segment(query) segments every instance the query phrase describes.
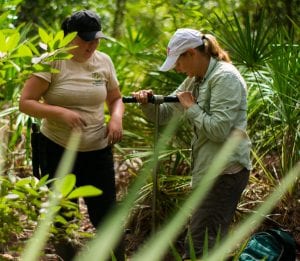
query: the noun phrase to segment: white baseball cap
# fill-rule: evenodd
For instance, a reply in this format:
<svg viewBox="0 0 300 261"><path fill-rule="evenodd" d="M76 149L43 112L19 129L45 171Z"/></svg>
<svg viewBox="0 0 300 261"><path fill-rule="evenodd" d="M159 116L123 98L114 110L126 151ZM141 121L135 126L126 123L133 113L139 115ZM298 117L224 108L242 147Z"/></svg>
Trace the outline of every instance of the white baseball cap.
<svg viewBox="0 0 300 261"><path fill-rule="evenodd" d="M165 61L161 67L158 69L161 71L167 71L174 68L176 62L179 56L182 54L190 48L195 48L199 46L203 45L203 41L201 37L202 36L201 32L193 29L185 28L181 28L176 31L170 40L167 49L167 57Z"/></svg>

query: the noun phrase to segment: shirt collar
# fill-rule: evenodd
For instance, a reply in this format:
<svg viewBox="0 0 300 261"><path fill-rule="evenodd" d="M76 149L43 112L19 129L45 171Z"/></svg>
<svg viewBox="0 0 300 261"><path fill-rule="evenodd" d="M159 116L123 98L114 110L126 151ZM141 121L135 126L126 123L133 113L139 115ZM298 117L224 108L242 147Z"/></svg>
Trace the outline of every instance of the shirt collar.
<svg viewBox="0 0 300 261"><path fill-rule="evenodd" d="M208 77L214 69L217 63L217 60L215 58L211 57L210 60L208 68L203 79L204 80L208 78Z"/></svg>
<svg viewBox="0 0 300 261"><path fill-rule="evenodd" d="M195 77L195 83L201 83L205 81L214 69L217 63L217 60L215 58L211 57L210 59L208 68L203 78L197 77Z"/></svg>

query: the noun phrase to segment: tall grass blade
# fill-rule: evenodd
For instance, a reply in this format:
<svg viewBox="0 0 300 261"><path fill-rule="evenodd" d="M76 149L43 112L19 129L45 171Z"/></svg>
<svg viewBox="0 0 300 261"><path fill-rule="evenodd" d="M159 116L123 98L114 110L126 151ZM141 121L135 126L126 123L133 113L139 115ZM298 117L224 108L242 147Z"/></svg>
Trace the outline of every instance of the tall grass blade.
<svg viewBox="0 0 300 261"><path fill-rule="evenodd" d="M3 151L5 150L3 145L5 144L2 142L0 144L0 176L2 175L2 171L5 161L6 153ZM4 140L5 130L6 130L5 126L1 126L0 129L0 140L3 141Z"/></svg>
<svg viewBox="0 0 300 261"><path fill-rule="evenodd" d="M104 260L108 259L111 253L112 249L114 249L122 235L123 235L125 222L136 200L139 195L140 190L147 180L152 173L152 169L157 165L157 161L149 161L141 171L129 190L129 193L121 204L121 205L114 209L108 217L104 222L96 231L99 231L94 239L88 244L87 248L82 251L75 259L75 261L88 260L93 261ZM177 127L179 122L177 117L173 117L162 134L160 139L158 140L154 154L160 151L164 150L170 138L171 138Z"/></svg>
<svg viewBox="0 0 300 261"><path fill-rule="evenodd" d="M228 160L228 155L230 155L239 143L242 138L238 135L234 135L229 139L223 147L221 151L216 156L214 160L214 164L212 164L207 173L201 180L195 189L183 205L180 210L172 219L168 221L163 229L159 232L150 238L150 239L141 250L136 253L132 258L132 260L140 261L138 260L148 261L161 260L161 259L171 243L181 230L188 218L190 214L201 202L213 184L215 179L222 171Z"/></svg>
<svg viewBox="0 0 300 261"><path fill-rule="evenodd" d="M249 235L251 231L257 227L262 222L265 217L273 208L276 204L284 195L300 176L300 165L298 162L294 167L281 181L280 185L269 195L265 202L260 205L254 213L250 215L247 219L234 229L234 232L230 233L227 237L218 247L218 248L213 250L203 261L218 260L223 260L228 252L233 250L236 246L238 244Z"/></svg>
<svg viewBox="0 0 300 261"><path fill-rule="evenodd" d="M50 227L53 221L55 214L57 204L58 205L60 197L60 190L62 183L62 177L71 172L75 158L76 154L75 152L78 146L80 139L79 133L73 132L70 137L68 144L68 149L64 153L55 175L57 179L54 184L53 188L53 192L49 200L49 206L48 211L44 219L41 220L35 232L32 237L27 243L23 252L21 256L21 261L38 261L41 253L46 242L48 238L49 232Z"/></svg>

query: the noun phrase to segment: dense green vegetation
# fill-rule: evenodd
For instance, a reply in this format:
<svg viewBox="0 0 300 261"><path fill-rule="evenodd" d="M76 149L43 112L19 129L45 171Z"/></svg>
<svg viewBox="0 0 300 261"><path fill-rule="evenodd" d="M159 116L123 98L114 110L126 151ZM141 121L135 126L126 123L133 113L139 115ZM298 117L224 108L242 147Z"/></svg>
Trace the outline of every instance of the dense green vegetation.
<svg viewBox="0 0 300 261"><path fill-rule="evenodd" d="M34 243L24 240L35 231L42 248L47 238L63 233L44 226L44 234L35 230L37 223L43 221L46 206L57 206L72 205L69 200L74 192L77 197L98 192L84 188L78 192L73 191L73 187L64 187L57 190L63 197L57 202L46 187L50 181L33 179L31 170L30 137L31 123L37 120L20 113L17 106L19 95L25 79L34 71L51 70L42 63L53 59L68 59L67 46L73 36L63 37L60 27L61 20L73 11L83 8L90 8L98 12L102 18L104 32L113 38L109 41L102 41L99 49L109 54L114 62L123 95L127 96L133 91L148 87L160 94L169 94L185 77L172 72L162 73L157 70L164 59L166 46L170 35L179 27L193 27L216 35L242 73L248 85L248 129L253 145L252 153L253 165L250 182L244 193L237 212L235 226L241 230L240 237L223 246L237 254L236 243L241 246L246 237L257 228L277 224L292 231L299 240L300 188L299 184L300 132L300 49L299 45L300 35L300 7L295 0L275 1L207 1L181 0L163 1L159 0L149 1L126 0L106 1L49 1L1 0L0 5L0 203L0 253L14 253L18 256L22 253L25 260L35 260L37 256L30 256L26 250ZM166 243L178 238L187 218L182 212L187 204L193 205L205 190L203 186L190 196L189 155L190 129L186 122L160 129L161 139L153 154L154 125L147 122L137 105L127 104L124 120L125 135L122 142L115 146L116 165L119 197L122 204L116 215L112 216L102 234L91 245L92 253L88 258L95 259L109 254L95 246L103 243L114 244L121 232L122 222L126 217L126 226L130 231L128 254L136 256L136 260L156 260L150 258L153 253L163 256L168 251ZM155 154L159 156L159 177L157 207L157 220L164 233L147 241L145 250L137 251L151 233L152 170L156 163ZM56 216L54 221L63 223L65 235L75 241L90 237L92 233L83 233L78 227L79 223L68 224L63 217ZM74 207L69 214L82 221L79 210ZM174 244L172 254L174 259L180 252L180 245ZM211 253L216 257L224 256L224 251ZM105 235L112 233L116 236L109 241ZM240 223L248 217L252 225ZM66 166L61 175L68 174ZM222 167L222 156L217 167ZM265 204L260 204L270 195ZM54 217L45 215L51 221ZM37 245L36 255L40 251ZM24 231L31 231L28 236ZM169 224L164 225L167 219ZM69 159L66 164L71 164Z"/></svg>

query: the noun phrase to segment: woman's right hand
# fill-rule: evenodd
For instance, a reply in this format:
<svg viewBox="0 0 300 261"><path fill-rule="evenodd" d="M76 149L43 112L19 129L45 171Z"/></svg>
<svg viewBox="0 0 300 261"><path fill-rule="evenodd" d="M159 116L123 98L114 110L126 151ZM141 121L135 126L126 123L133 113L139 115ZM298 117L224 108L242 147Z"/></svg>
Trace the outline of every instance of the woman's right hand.
<svg viewBox="0 0 300 261"><path fill-rule="evenodd" d="M148 90L141 90L137 92L133 92L131 95L136 98L136 100L140 103L144 104L148 103L149 97L153 96L154 95L152 90L150 89Z"/></svg>
<svg viewBox="0 0 300 261"><path fill-rule="evenodd" d="M60 119L63 122L67 125L72 129L82 129L87 126L87 124L85 120L81 117L79 113L76 112L65 108L61 108Z"/></svg>

